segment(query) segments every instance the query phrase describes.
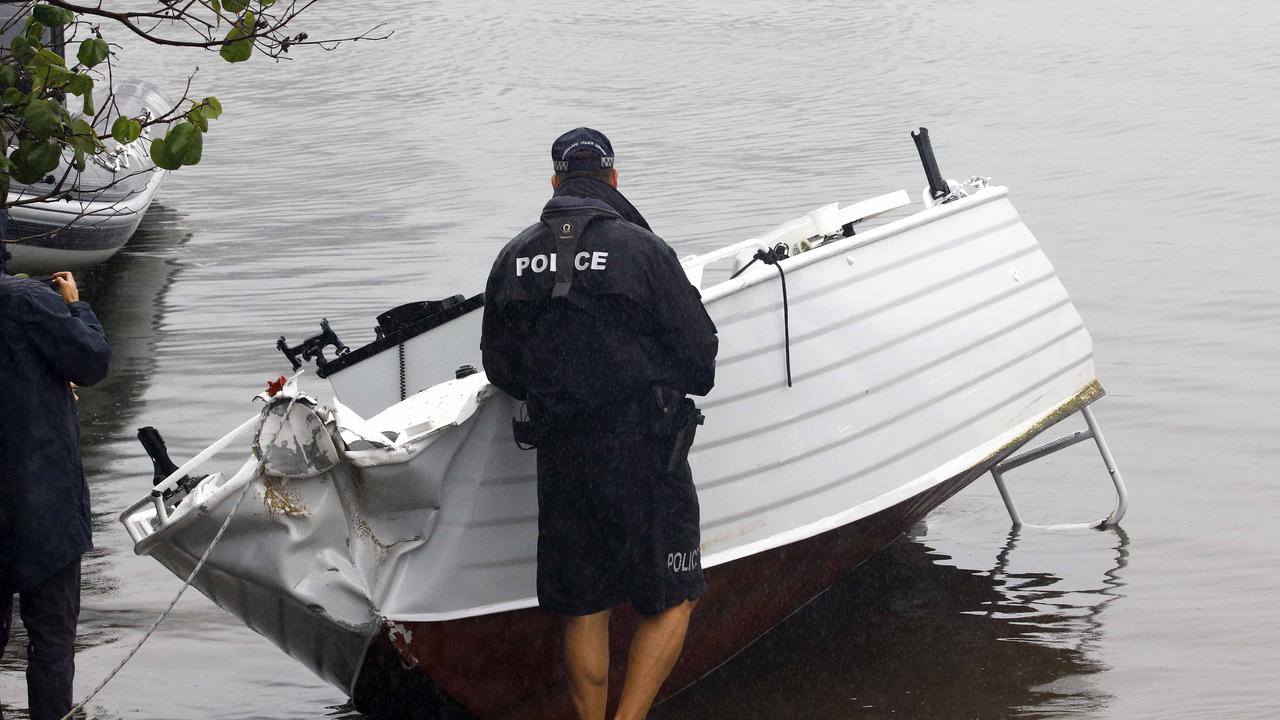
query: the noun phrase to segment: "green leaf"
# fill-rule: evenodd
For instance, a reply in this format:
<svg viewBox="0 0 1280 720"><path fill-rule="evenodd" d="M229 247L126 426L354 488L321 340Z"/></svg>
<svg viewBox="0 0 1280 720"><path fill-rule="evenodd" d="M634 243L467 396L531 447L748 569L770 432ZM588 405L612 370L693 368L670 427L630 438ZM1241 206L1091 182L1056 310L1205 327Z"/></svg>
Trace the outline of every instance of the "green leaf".
<svg viewBox="0 0 1280 720"><path fill-rule="evenodd" d="M37 69L43 69L51 67L66 68L65 59L58 54L46 48L39 48L28 63L26 63Z"/></svg>
<svg viewBox="0 0 1280 720"><path fill-rule="evenodd" d="M156 138L151 141L150 152L151 159L157 166L167 170L177 170L182 164L177 161L169 151L164 139Z"/></svg>
<svg viewBox="0 0 1280 720"><path fill-rule="evenodd" d="M221 104L213 97L208 97L201 101L194 104L190 110L186 113L186 117L202 132L207 132L208 128L208 122L220 116L222 112Z"/></svg>
<svg viewBox="0 0 1280 720"><path fill-rule="evenodd" d="M42 177L56 169L61 160L61 148L55 143L47 142L32 144L30 155L32 166L36 174Z"/></svg>
<svg viewBox="0 0 1280 720"><path fill-rule="evenodd" d="M9 64L6 63L0 66L0 87L4 87L7 88L13 86L16 82L16 78L14 68Z"/></svg>
<svg viewBox="0 0 1280 720"><path fill-rule="evenodd" d="M259 4L261 8L267 8L273 6L276 0L259 0Z"/></svg>
<svg viewBox="0 0 1280 720"><path fill-rule="evenodd" d="M97 137L93 128L88 122L81 118L76 118L71 121L71 134L67 138L68 143L78 151L95 154L106 148Z"/></svg>
<svg viewBox="0 0 1280 720"><path fill-rule="evenodd" d="M26 96L18 88L10 87L4 90L0 97L6 105L19 105L25 100Z"/></svg>
<svg viewBox="0 0 1280 720"><path fill-rule="evenodd" d="M68 72L65 83L65 90L69 93L78 96L84 97L87 93L91 94L94 87L94 81L92 77L86 74Z"/></svg>
<svg viewBox="0 0 1280 720"><path fill-rule="evenodd" d="M100 38L93 37L85 40L81 44L77 53L77 61L86 67L91 68L97 65L107 58L110 54L109 47L106 41Z"/></svg>
<svg viewBox="0 0 1280 720"><path fill-rule="evenodd" d="M222 0L222 6L229 12L239 14L248 8L249 4L249 0Z"/></svg>
<svg viewBox="0 0 1280 720"><path fill-rule="evenodd" d="M50 138L60 133L62 128L62 119L59 106L51 101L39 99L30 102L23 112L23 119L31 133L35 137L42 140Z"/></svg>
<svg viewBox="0 0 1280 720"><path fill-rule="evenodd" d="M27 39L21 35L17 35L12 39L10 47L13 58L20 64L25 65L29 63L35 54L35 50Z"/></svg>
<svg viewBox="0 0 1280 720"><path fill-rule="evenodd" d="M202 134L192 123L184 121L176 124L171 127L165 137L165 147L181 165L194 165L200 161L202 153Z"/></svg>
<svg viewBox="0 0 1280 720"><path fill-rule="evenodd" d="M41 44L42 42L45 26L33 18L28 18L24 34L27 41L33 44Z"/></svg>
<svg viewBox="0 0 1280 720"><path fill-rule="evenodd" d="M141 131L141 123L128 117L123 116L116 118L112 125L111 132L112 137L118 142L122 144L127 144L136 141L140 135Z"/></svg>
<svg viewBox="0 0 1280 720"><path fill-rule="evenodd" d="M33 9L33 16L35 20L48 27L62 27L70 24L75 21L75 14L68 10L59 7L41 4L36 4Z"/></svg>
<svg viewBox="0 0 1280 720"><path fill-rule="evenodd" d="M205 118L210 120L217 119L223 113L223 108L215 96L208 96L201 102L202 114Z"/></svg>
<svg viewBox="0 0 1280 720"><path fill-rule="evenodd" d="M38 96L43 93L45 88L58 89L64 87L74 79L74 74L62 67L54 65L49 65L34 70L35 88L39 88L39 92L33 93Z"/></svg>
<svg viewBox="0 0 1280 720"><path fill-rule="evenodd" d="M95 106L93 97L92 88L83 93L82 113L87 116L93 116L95 113Z"/></svg>
<svg viewBox="0 0 1280 720"><path fill-rule="evenodd" d="M85 156L85 152L78 148L77 148L74 153L73 165L78 172L84 172L86 167Z"/></svg>
<svg viewBox="0 0 1280 720"><path fill-rule="evenodd" d="M59 147L56 143L46 140L32 142L22 142L10 155L13 164L12 171L12 176L20 182L31 184L41 182L43 178L57 167L61 159L61 152Z"/></svg>
<svg viewBox="0 0 1280 720"><path fill-rule="evenodd" d="M241 30L239 26L235 26L228 33L225 39L226 43L221 47L220 54L223 59L230 63L242 62L249 59L252 53L253 45L251 40L243 39L249 34Z"/></svg>

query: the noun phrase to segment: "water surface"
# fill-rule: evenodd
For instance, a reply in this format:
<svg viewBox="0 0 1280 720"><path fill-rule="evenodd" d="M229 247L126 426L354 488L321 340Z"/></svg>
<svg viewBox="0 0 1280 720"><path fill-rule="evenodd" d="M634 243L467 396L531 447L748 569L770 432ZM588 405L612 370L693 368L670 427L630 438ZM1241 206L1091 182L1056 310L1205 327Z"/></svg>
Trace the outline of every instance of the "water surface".
<svg viewBox="0 0 1280 720"><path fill-rule="evenodd" d="M927 124L943 171L951 177L991 176L1010 196L1056 266L1095 339L1097 371L1110 394L1095 407L1133 494L1123 532L1024 530L1014 535L992 483L984 478L746 652L652 714L657 718L1097 717L1228 718L1280 716L1277 552L1280 321L1277 138L1273 127L1280 105L1280 10L1271 2L1058 3L816 2L447 3L401 1L317 6L304 28L314 36L346 34L387 20L392 39L303 54L291 62L226 66L202 54L128 46L128 68L180 93L184 68L201 65L194 85L228 108L207 139L203 164L172 175L132 244L82 282L117 350L111 378L82 395L84 450L93 491L97 548L86 563L77 695L92 688L168 601L180 583L152 560L135 557L114 516L146 489L151 469L132 433L146 423L161 428L175 457L187 457L252 413L248 399L285 368L274 338L309 335L326 316L349 345L369 340L377 312L409 300L476 291L503 242L533 220L549 192L549 143L561 131L584 123L607 131L617 149L623 189L678 252L699 252L749 236L819 205L925 185L908 131ZM194 592L92 707L94 718L348 718L343 696ZM1101 518L1111 501L1106 472L1088 444L1010 475L1023 514L1032 523ZM20 637L0 663L0 697L23 718Z"/></svg>

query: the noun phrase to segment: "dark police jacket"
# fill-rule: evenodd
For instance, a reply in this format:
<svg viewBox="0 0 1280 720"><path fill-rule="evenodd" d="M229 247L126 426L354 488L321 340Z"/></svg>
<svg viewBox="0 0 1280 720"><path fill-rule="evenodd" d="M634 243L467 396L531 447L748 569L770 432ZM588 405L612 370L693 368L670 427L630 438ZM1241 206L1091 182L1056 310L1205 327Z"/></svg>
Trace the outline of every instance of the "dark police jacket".
<svg viewBox="0 0 1280 720"><path fill-rule="evenodd" d="M20 592L39 584L92 547L88 488L80 459L78 414L68 382L87 387L102 380L108 372L111 354L102 327L86 302L64 303L59 294L37 281L16 278L0 272L0 592Z"/></svg>
<svg viewBox="0 0 1280 720"><path fill-rule="evenodd" d="M594 179L576 178L562 183L544 209L541 222L527 228L504 247L494 264L486 286L481 345L483 364L491 382L517 399L527 401L531 418L542 427L585 425L602 430L643 430L663 403L659 396L705 395L713 386L717 346L716 328L706 312L697 289L690 284L672 249L649 229L641 214L612 186ZM591 215L572 254L573 274L567 296L552 298L562 258L556 257L557 239L552 229L585 214Z"/></svg>

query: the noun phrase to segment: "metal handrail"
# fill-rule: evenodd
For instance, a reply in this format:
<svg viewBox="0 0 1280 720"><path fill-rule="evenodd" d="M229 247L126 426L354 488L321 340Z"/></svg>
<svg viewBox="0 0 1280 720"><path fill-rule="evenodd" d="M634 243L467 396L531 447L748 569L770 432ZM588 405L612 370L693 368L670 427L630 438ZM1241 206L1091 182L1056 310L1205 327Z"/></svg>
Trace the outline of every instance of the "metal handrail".
<svg viewBox="0 0 1280 720"><path fill-rule="evenodd" d="M162 481L153 488L153 493L162 493L177 486L178 481L206 462L214 455L226 448L233 441L254 427L262 418L261 413L256 413L240 425L206 448L179 467Z"/></svg>
<svg viewBox="0 0 1280 720"><path fill-rule="evenodd" d="M703 273L707 265L737 256L744 251L768 248L763 241L757 238L751 238L701 255L687 256L680 261L691 284L700 290Z"/></svg>
<svg viewBox="0 0 1280 720"><path fill-rule="evenodd" d="M170 515L164 496L166 491L176 488L181 480L248 431L255 428L261 419L261 413L257 413L183 464L154 486L148 497L138 500L123 511L119 517L135 544L141 541L146 535L141 533L141 528L134 527L130 522L130 517L141 508L149 504L153 505L161 527L169 523Z"/></svg>
<svg viewBox="0 0 1280 720"><path fill-rule="evenodd" d="M700 290L703 272L708 264L738 256L749 250L748 255L753 255L755 250L767 249L784 237L798 233L806 238L825 234L818 224L818 216L828 217L836 229L891 210L910 204L910 198L905 190L899 190L854 203L842 208L831 210L831 206L820 207L803 216L784 223L761 235L701 255L687 256L680 261L691 283Z"/></svg>

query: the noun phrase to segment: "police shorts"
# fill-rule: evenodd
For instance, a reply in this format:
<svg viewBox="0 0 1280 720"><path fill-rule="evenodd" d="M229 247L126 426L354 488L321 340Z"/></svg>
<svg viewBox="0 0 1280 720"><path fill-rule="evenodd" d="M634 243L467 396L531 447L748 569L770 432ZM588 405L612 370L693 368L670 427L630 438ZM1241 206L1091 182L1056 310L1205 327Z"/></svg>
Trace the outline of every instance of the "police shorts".
<svg viewBox="0 0 1280 720"><path fill-rule="evenodd" d="M699 504L686 457L680 457L673 472L668 472L675 437L620 433L557 433L555 437L543 438L537 452L539 527L537 555L537 586L540 606L547 612L565 615L587 615L629 602L640 614L652 615L704 594L706 587L700 560Z"/></svg>

